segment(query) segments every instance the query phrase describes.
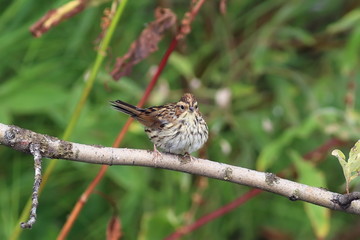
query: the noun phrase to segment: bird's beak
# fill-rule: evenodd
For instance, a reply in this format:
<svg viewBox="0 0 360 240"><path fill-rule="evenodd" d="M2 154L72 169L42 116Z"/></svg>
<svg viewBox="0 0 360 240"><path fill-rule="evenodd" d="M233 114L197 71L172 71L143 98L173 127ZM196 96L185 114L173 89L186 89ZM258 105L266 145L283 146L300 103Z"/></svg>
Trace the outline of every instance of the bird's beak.
<svg viewBox="0 0 360 240"><path fill-rule="evenodd" d="M189 107L190 111L193 112L194 112L194 107Z"/></svg>

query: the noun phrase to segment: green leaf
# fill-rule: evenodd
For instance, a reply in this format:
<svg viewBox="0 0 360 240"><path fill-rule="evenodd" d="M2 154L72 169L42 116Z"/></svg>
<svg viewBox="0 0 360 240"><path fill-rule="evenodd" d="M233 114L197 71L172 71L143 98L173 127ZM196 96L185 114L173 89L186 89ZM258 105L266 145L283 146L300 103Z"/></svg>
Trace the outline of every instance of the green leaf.
<svg viewBox="0 0 360 240"><path fill-rule="evenodd" d="M328 234L329 234L330 226L330 210L326 208L315 205L308 203L304 203L305 212L310 220L312 226L315 234L317 237L317 239L325 239Z"/></svg>
<svg viewBox="0 0 360 240"><path fill-rule="evenodd" d="M305 211L311 223L312 227L317 239L325 239L329 233L330 227L330 209L322 207L307 203L304 204ZM309 185L321 187L326 187L326 183L325 179L324 174L313 165L309 162L304 161L302 157L297 153L292 151L290 154L295 164L299 174L299 182Z"/></svg>
<svg viewBox="0 0 360 240"><path fill-rule="evenodd" d="M343 152L337 149L336 149L332 151L332 155L338 158L339 161L342 167L345 168L347 164L347 162L345 160L345 155L342 153Z"/></svg>
<svg viewBox="0 0 360 240"><path fill-rule="evenodd" d="M359 171L360 169L360 140L358 140L355 145L351 148L349 155L349 159L348 163L351 165L351 169L354 171Z"/></svg>
<svg viewBox="0 0 360 240"><path fill-rule="evenodd" d="M359 175L360 169L360 140L358 140L354 147L350 150L349 157L348 161L345 160L345 156L340 150L336 149L332 151L332 155L338 158L339 161L342 167L343 171L346 181L346 190L348 194L349 192L349 185L351 181Z"/></svg>

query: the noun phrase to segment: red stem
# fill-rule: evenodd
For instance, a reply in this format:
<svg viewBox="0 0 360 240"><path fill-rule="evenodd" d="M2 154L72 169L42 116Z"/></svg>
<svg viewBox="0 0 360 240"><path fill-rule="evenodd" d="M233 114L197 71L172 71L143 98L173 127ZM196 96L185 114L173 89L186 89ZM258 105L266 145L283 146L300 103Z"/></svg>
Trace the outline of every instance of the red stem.
<svg viewBox="0 0 360 240"><path fill-rule="evenodd" d="M57 239L65 239L67 235L85 203L86 203L89 197L106 172L108 166L102 166L94 180L90 183L88 187L75 205L60 233ZM156 83L159 77L167 63L168 59L171 54L175 49L178 43L177 37L175 36L170 44L159 65L156 73L155 73L144 94L137 106L142 107L148 98ZM114 147L118 147L123 139L127 131L133 120L130 117L115 140L112 146ZM206 0L200 0L192 10L192 15L191 21L192 21L202 5Z"/></svg>
<svg viewBox="0 0 360 240"><path fill-rule="evenodd" d="M236 199L232 202L214 211L209 214L202 217L192 224L180 228L175 232L164 239L166 240L172 240L177 239L199 228L209 222L219 217L224 215L257 195L263 191L259 189L253 189L240 197ZM308 153L303 156L304 160L309 160L316 157L323 158L330 149L346 144L344 141L334 138L326 142L316 149Z"/></svg>
<svg viewBox="0 0 360 240"><path fill-rule="evenodd" d="M178 43L178 40L174 37L163 57L157 69L157 70L148 86L142 98L139 102L137 106L140 107L142 107L148 98L159 77L167 63L168 59L173 51L174 51Z"/></svg>
<svg viewBox="0 0 360 240"><path fill-rule="evenodd" d="M85 191L75 205L70 214L65 224L62 229L57 238L59 240L65 239L78 216L81 210L89 198L89 197L105 174L107 170L108 166L103 165L100 169L97 175L89 185ZM138 105L140 108L145 103L149 96L159 77L167 63L169 57L176 47L178 42L174 37L171 43L163 57L156 72L148 86L143 96ZM114 147L118 147L123 139L131 124L133 120L132 118L129 118L114 142L112 146Z"/></svg>
<svg viewBox="0 0 360 240"><path fill-rule="evenodd" d="M173 233L169 236L164 239L167 240L174 240L179 238L186 234L195 230L199 228L209 222L219 217L224 215L240 205L244 204L246 202L262 192L264 192L262 190L258 189L252 189L245 194L226 205L202 217L192 224L182 227L175 232Z"/></svg>

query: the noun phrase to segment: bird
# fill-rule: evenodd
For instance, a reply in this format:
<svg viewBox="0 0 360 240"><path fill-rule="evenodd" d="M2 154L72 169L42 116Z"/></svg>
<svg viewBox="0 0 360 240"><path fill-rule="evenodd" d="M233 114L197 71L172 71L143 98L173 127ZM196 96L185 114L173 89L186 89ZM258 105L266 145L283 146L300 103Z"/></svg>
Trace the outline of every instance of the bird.
<svg viewBox="0 0 360 240"><path fill-rule="evenodd" d="M158 153L157 147L158 148L167 153L177 154L179 155L188 156L202 147L208 139L208 127L201 113L200 113L197 101L193 94L189 93L185 93L178 102L170 103L164 105L145 108L140 108L120 100L110 101L111 104L115 109L128 115L136 120L145 127L145 131L151 141L154 145L154 151Z"/></svg>

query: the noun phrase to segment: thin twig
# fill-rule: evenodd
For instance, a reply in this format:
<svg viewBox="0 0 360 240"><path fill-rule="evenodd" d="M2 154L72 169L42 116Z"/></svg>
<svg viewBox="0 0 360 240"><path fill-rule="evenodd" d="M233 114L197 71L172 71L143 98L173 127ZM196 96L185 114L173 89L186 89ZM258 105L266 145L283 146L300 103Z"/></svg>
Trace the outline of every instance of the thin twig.
<svg viewBox="0 0 360 240"><path fill-rule="evenodd" d="M25 229L26 228L32 228L33 225L36 221L36 212L38 205L39 190L42 179L41 172L41 165L42 163L41 158L42 158L40 150L40 144L35 143L35 144L31 143L29 147L30 151L34 158L34 167L35 171L34 182L32 197L32 204L30 212L29 220L27 222L23 222L20 224L21 228Z"/></svg>
<svg viewBox="0 0 360 240"><path fill-rule="evenodd" d="M56 138L40 134L14 126L5 125L0 123L0 143L19 151L30 153L29 143L39 143L43 157L64 159L95 164L110 165L125 165L142 166L166 169L204 176L212 178L261 189L270 192L287 197L292 201L301 200L331 209L360 215L360 201L352 201L350 206L345 208L336 202L342 194L335 193L319 187L314 187L298 183L278 177L274 174L261 172L236 166L193 157L193 160L185 163L180 159L178 155L162 153L162 158L157 160L155 164L153 160L153 152L148 150L142 150L121 148L113 148L87 145L63 141Z"/></svg>

